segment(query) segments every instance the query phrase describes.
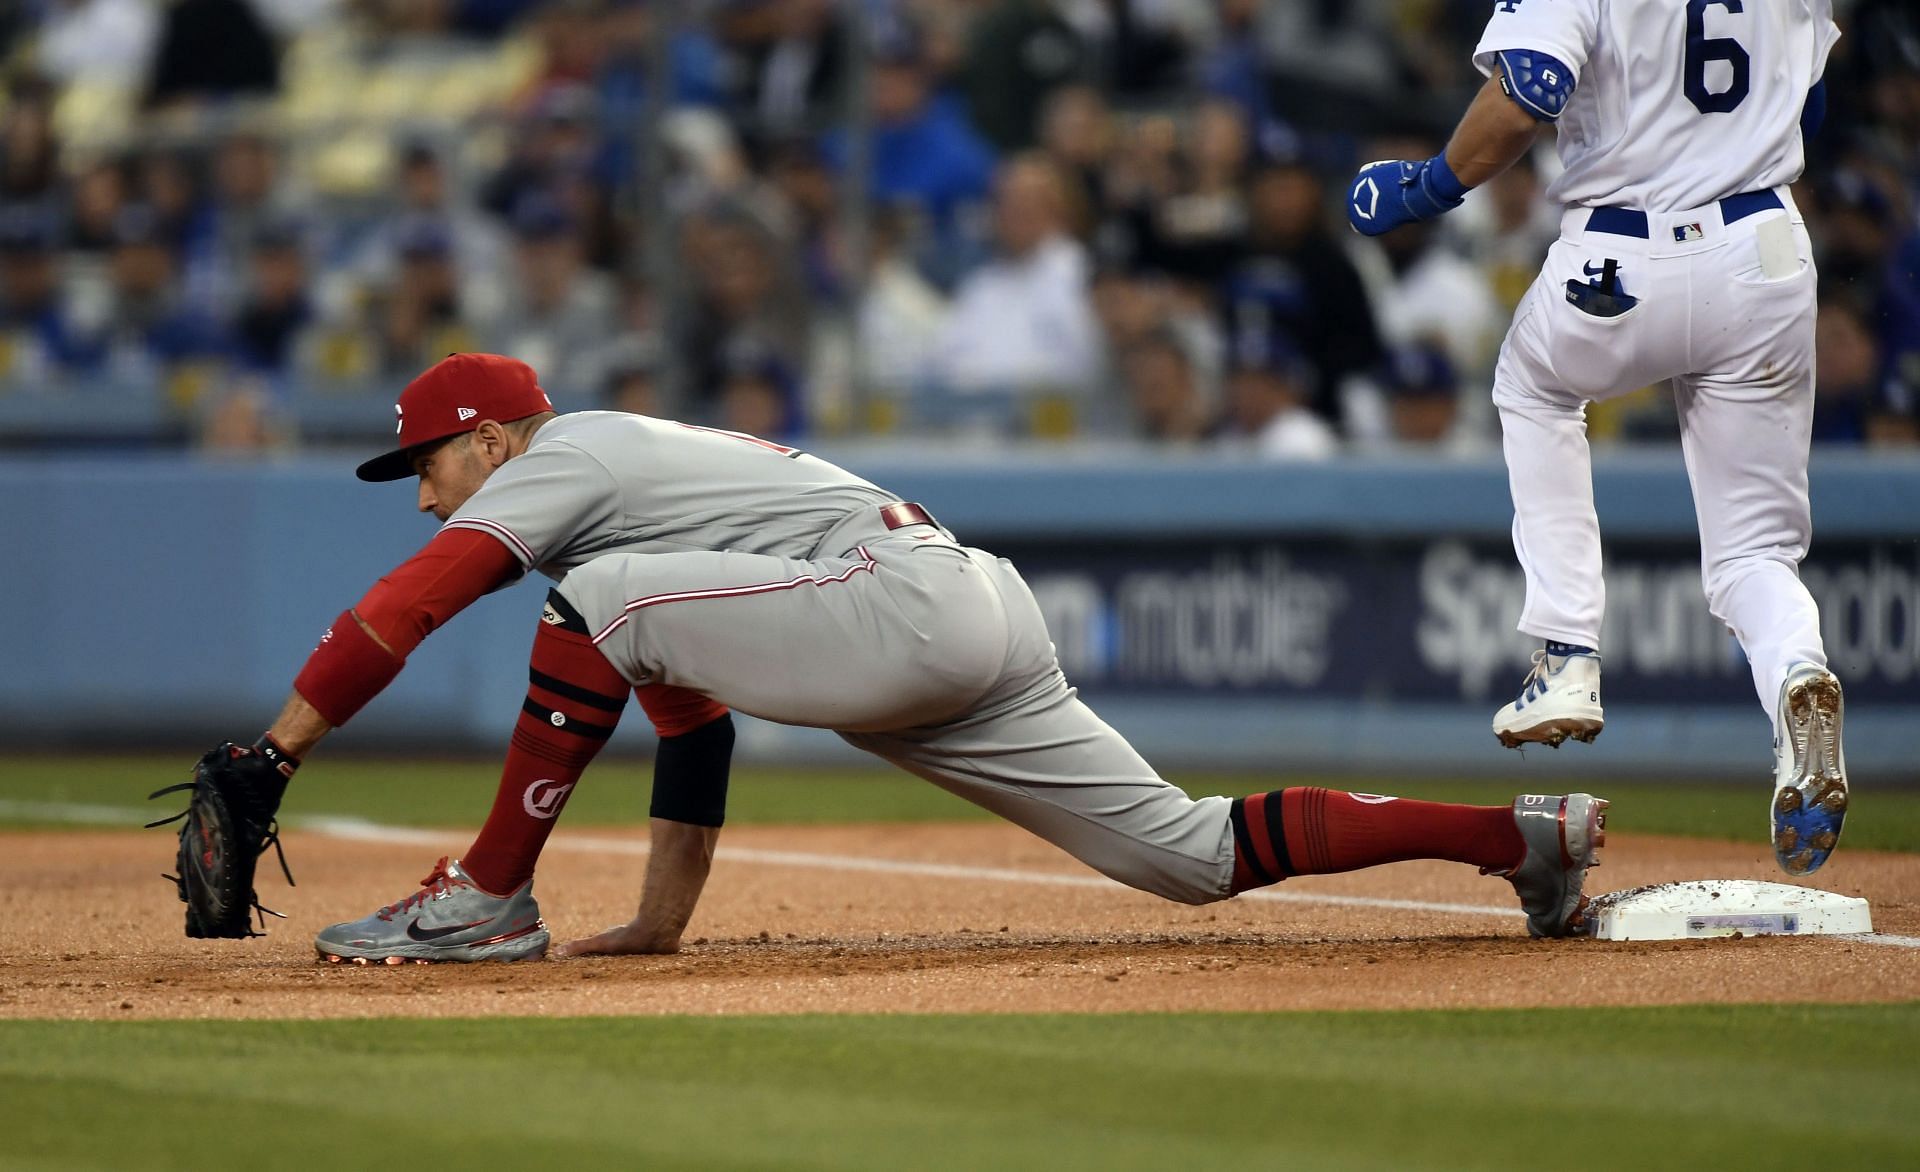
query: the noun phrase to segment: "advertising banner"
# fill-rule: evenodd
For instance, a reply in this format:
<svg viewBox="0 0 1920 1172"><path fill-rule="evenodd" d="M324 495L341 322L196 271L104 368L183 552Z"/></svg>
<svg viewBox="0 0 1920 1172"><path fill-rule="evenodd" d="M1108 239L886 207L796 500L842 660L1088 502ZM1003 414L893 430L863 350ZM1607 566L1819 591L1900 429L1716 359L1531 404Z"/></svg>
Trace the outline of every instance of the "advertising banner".
<svg viewBox="0 0 1920 1172"><path fill-rule="evenodd" d="M983 542L1018 565L1041 602L1068 676L1091 695L1219 692L1360 697L1373 700L1485 702L1515 690L1540 642L1513 629L1525 597L1522 574L1504 541L1404 542L1276 541L1077 542ZM1702 705L1747 703L1753 687L1744 655L1723 624L1713 618L1701 593L1697 551L1677 542L1611 544L1605 555L1608 604L1602 647L1608 700ZM1903 541L1821 542L1802 573L1821 609L1826 645L1851 701L1920 703L1920 544Z"/></svg>

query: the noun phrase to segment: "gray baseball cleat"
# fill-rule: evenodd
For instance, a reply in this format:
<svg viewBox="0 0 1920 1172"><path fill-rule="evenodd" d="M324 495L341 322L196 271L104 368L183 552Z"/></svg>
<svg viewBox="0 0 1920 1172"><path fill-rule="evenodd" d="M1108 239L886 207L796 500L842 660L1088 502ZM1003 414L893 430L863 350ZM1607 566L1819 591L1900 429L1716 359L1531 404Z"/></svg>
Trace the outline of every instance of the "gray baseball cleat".
<svg viewBox="0 0 1920 1172"><path fill-rule="evenodd" d="M1597 850L1604 844L1607 801L1582 792L1568 795L1521 795L1514 800L1513 815L1527 849L1521 864L1502 876L1512 883L1527 914L1528 930L1533 937L1561 937L1587 934L1589 927L1583 914L1588 901L1581 891L1588 868L1597 865Z"/></svg>
<svg viewBox="0 0 1920 1172"><path fill-rule="evenodd" d="M1778 866L1789 875L1804 876L1819 870L1837 845L1850 801L1842 748L1843 693L1838 679L1827 669L1809 663L1792 667L1783 683L1777 708L1775 737L1776 773L1770 813L1770 833Z"/></svg>
<svg viewBox="0 0 1920 1172"><path fill-rule="evenodd" d="M455 861L443 856L417 892L362 919L331 926L318 934L314 942L319 955L331 963L380 964L492 961L512 961L543 956L551 939L533 896L531 879L507 897L495 896L480 890Z"/></svg>

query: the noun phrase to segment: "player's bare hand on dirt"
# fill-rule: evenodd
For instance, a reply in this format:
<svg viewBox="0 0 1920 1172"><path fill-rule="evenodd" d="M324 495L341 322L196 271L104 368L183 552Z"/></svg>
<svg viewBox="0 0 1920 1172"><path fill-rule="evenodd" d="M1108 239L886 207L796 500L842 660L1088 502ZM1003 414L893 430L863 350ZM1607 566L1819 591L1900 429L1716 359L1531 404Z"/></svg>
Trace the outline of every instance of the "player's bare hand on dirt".
<svg viewBox="0 0 1920 1172"><path fill-rule="evenodd" d="M668 934L638 923L630 923L610 928L596 935L563 943L553 948L550 955L556 958L565 958L594 955L662 955L678 953L681 941L679 933Z"/></svg>

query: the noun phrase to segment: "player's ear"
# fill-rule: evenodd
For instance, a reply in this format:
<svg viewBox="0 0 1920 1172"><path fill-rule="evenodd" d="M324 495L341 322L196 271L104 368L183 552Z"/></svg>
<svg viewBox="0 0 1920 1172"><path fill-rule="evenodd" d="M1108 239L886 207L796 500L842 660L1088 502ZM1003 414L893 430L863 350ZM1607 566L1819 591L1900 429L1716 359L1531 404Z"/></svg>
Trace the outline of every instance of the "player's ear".
<svg viewBox="0 0 1920 1172"><path fill-rule="evenodd" d="M472 434L472 443L484 463L491 469L500 467L510 456L509 436L505 427L495 420L482 420Z"/></svg>

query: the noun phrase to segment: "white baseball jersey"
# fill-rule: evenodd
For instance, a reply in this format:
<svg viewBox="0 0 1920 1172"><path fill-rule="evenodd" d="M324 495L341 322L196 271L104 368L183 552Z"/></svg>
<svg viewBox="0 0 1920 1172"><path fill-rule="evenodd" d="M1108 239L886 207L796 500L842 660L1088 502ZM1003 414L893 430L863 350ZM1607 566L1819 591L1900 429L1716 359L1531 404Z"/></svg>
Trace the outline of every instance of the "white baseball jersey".
<svg viewBox="0 0 1920 1172"><path fill-rule="evenodd" d="M1548 197L1563 204L1668 211L1699 207L1734 194L1776 187L1797 180L1804 163L1798 120L1809 89L1821 78L1830 49L1840 34L1831 17L1831 0L1495 0L1494 11L1474 54L1475 65L1490 77L1498 51L1533 50L1556 57L1573 71L1578 85L1558 123L1558 150L1565 170L1548 188Z"/></svg>

